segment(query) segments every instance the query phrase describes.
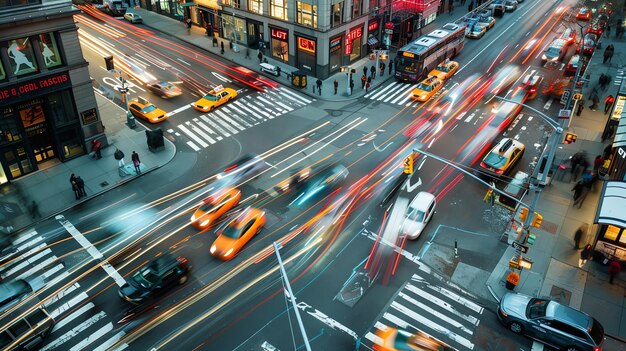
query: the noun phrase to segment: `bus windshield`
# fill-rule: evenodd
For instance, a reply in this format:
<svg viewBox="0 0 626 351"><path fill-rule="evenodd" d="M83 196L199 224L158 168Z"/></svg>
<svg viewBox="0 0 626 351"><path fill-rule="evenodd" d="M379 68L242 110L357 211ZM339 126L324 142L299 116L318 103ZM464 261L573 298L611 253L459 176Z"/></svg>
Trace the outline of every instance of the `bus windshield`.
<svg viewBox="0 0 626 351"><path fill-rule="evenodd" d="M412 59L402 57L398 57L398 60L397 65L399 69L412 73L417 73L418 71L418 62Z"/></svg>

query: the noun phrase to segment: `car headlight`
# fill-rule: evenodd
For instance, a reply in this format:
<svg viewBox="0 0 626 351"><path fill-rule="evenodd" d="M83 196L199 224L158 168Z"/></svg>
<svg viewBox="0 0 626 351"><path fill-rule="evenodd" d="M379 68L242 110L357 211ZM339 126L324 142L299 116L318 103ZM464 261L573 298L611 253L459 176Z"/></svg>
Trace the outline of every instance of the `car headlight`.
<svg viewBox="0 0 626 351"><path fill-rule="evenodd" d="M226 257L230 256L232 253L234 249L232 248L228 250L224 255Z"/></svg>
<svg viewBox="0 0 626 351"><path fill-rule="evenodd" d="M420 96L421 99L426 99L427 98L427 94L423 94L421 95Z"/></svg>
<svg viewBox="0 0 626 351"><path fill-rule="evenodd" d="M191 216L190 220L192 221L195 221L197 219L195 213Z"/></svg>
<svg viewBox="0 0 626 351"><path fill-rule="evenodd" d="M201 226L205 226L209 224L210 220L207 219L207 220L202 221L200 224Z"/></svg>
<svg viewBox="0 0 626 351"><path fill-rule="evenodd" d="M210 253L213 254L214 254L217 248L216 245L212 245L210 249Z"/></svg>
<svg viewBox="0 0 626 351"><path fill-rule="evenodd" d="M542 60L547 60L548 59L546 55L544 53L542 56Z"/></svg>

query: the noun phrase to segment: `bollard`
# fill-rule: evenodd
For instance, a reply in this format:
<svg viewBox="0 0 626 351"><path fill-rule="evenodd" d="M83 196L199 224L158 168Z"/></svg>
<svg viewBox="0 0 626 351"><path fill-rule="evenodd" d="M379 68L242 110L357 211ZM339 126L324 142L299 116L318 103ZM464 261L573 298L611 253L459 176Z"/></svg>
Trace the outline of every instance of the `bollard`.
<svg viewBox="0 0 626 351"><path fill-rule="evenodd" d="M458 247L457 240L455 240L454 245L455 258L458 258Z"/></svg>

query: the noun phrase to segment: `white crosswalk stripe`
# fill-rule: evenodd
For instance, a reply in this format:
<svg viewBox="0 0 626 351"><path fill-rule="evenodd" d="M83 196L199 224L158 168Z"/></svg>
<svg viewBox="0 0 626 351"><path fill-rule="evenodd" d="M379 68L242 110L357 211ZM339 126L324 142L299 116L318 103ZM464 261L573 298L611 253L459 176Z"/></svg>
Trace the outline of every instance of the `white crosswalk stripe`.
<svg viewBox="0 0 626 351"><path fill-rule="evenodd" d="M385 86L364 95L365 98L369 99L402 106L416 105L419 103L410 98L412 91L416 88L417 84L403 83L404 82L393 81Z"/></svg>
<svg viewBox="0 0 626 351"><path fill-rule="evenodd" d="M365 335L364 342L370 346L374 344L381 344L381 340L376 331L383 330L388 327L404 330L410 333L423 333L441 342L460 351L474 349L473 335L480 322L480 317L484 311L483 307L474 302L471 298L431 276L425 275L421 272L412 276L411 281L406 283L403 287L387 306L387 310L383 311L371 330Z"/></svg>
<svg viewBox="0 0 626 351"><path fill-rule="evenodd" d="M276 89L269 89L265 91L239 97L232 101L210 112L180 123L176 127L166 130L170 135L179 138L193 150L200 152L214 144L253 127L257 125L315 102L316 99L305 97L285 87L280 87ZM172 111L177 114L183 109Z"/></svg>
<svg viewBox="0 0 626 351"><path fill-rule="evenodd" d="M81 289L81 284L77 282L56 293L42 303L42 307L46 309L55 322L49 336L45 338L39 349L44 351L61 350L105 350L119 340L125 333L117 331L113 333L113 324L106 312L102 311L87 293ZM2 278L9 280L25 278L32 276L38 276L44 279L45 285L44 289L56 291L68 281L70 275L65 266L55 254L56 247L48 245L43 237L34 230L12 241L18 253L17 258L12 261L4 267ZM59 253L59 257L66 256Z"/></svg>

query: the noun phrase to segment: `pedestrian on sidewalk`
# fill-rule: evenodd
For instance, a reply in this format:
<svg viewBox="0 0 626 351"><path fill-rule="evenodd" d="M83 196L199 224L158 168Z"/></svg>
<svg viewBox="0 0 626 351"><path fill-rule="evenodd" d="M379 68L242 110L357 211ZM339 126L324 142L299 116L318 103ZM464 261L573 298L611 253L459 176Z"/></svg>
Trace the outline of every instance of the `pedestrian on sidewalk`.
<svg viewBox="0 0 626 351"><path fill-rule="evenodd" d="M606 38L609 38L610 36L611 28L610 24L607 24L605 31L606 33Z"/></svg>
<svg viewBox="0 0 626 351"><path fill-rule="evenodd" d="M581 180L579 183L582 185L581 190L579 195L575 200L572 207L576 207L577 204L579 209L580 209L586 198L592 185L591 182L585 182Z"/></svg>
<svg viewBox="0 0 626 351"><path fill-rule="evenodd" d="M361 77L362 90L363 88L364 90L365 86L367 79L366 74L363 74Z"/></svg>
<svg viewBox="0 0 626 351"><path fill-rule="evenodd" d="M621 265L618 260L613 259L611 262L608 269L609 275L609 283L612 284L615 277L621 270Z"/></svg>
<svg viewBox="0 0 626 351"><path fill-rule="evenodd" d="M321 91L323 82L319 79L317 79L316 84L318 89L318 93L320 97L321 95Z"/></svg>
<svg viewBox="0 0 626 351"><path fill-rule="evenodd" d="M588 224L584 223L579 227L575 233L574 238L574 247L575 251L580 249L579 245L581 240L583 237L587 232L588 228Z"/></svg>
<svg viewBox="0 0 626 351"><path fill-rule="evenodd" d="M612 58L614 54L614 49L615 51L613 44L609 44L607 47L608 50L609 48L609 53L608 62L611 63Z"/></svg>
<svg viewBox="0 0 626 351"><path fill-rule="evenodd" d="M602 91L606 90L606 89L608 85L611 81L611 77L609 75L601 74L598 80L599 83Z"/></svg>
<svg viewBox="0 0 626 351"><path fill-rule="evenodd" d="M577 200L580 196L583 190L583 184L582 180L580 181L578 181L571 190L572 191L574 191L573 198L573 200Z"/></svg>
<svg viewBox="0 0 626 351"><path fill-rule="evenodd" d="M605 159L601 156L603 155L597 155L595 159L594 160L594 169L593 167L594 172L597 172L598 168L603 164L604 160Z"/></svg>
<svg viewBox="0 0 626 351"><path fill-rule="evenodd" d="M263 58L263 54L259 48L257 56L258 60L259 58L259 63L262 63Z"/></svg>
<svg viewBox="0 0 626 351"><path fill-rule="evenodd" d="M376 69L374 65L372 65L370 69L371 74L371 78L374 79L376 78Z"/></svg>
<svg viewBox="0 0 626 351"><path fill-rule="evenodd" d="M69 180L70 180L71 185L75 195L77 201L80 197L80 192L76 182L76 178L77 178L74 173L72 173Z"/></svg>
<svg viewBox="0 0 626 351"><path fill-rule="evenodd" d="M581 114L584 108L584 103L585 102L581 101L578 104L576 114L577 116L581 116Z"/></svg>
<svg viewBox="0 0 626 351"><path fill-rule="evenodd" d="M80 197L86 196L85 188L84 187L85 185L83 179L79 176L77 176L76 179L76 184L78 188Z"/></svg>
<svg viewBox="0 0 626 351"><path fill-rule="evenodd" d="M192 33L191 32L192 20L189 18L187 18L186 21L186 25L188 30L188 34Z"/></svg>
<svg viewBox="0 0 626 351"><path fill-rule="evenodd" d="M339 84L338 80L334 80L333 85L334 83L334 95L337 95L338 88L338 84Z"/></svg>
<svg viewBox="0 0 626 351"><path fill-rule="evenodd" d="M371 85L372 84L368 81L365 86L366 93L368 93L369 89Z"/></svg>
<svg viewBox="0 0 626 351"><path fill-rule="evenodd" d="M592 98L592 105L591 103L590 108L592 111L596 111L598 107L600 101L598 96L597 93L594 92Z"/></svg>
<svg viewBox="0 0 626 351"><path fill-rule="evenodd" d="M212 42L212 47L218 47L218 42L217 37L213 37Z"/></svg>
<svg viewBox="0 0 626 351"><path fill-rule="evenodd" d="M224 43L225 42L221 41L220 46L220 53L223 55L225 51L224 49L225 45L224 47Z"/></svg>
<svg viewBox="0 0 626 351"><path fill-rule="evenodd" d="M388 70L388 74L391 75L393 67L394 61L395 60L390 60L389 63Z"/></svg>
<svg viewBox="0 0 626 351"><path fill-rule="evenodd" d="M366 76L367 76L368 70L367 66L365 65L363 68L363 75Z"/></svg>
<svg viewBox="0 0 626 351"><path fill-rule="evenodd" d="M116 148L116 150L114 154L114 157L117 161L118 159L118 168L121 168L125 166L124 157L125 156L123 152L120 150Z"/></svg>
<svg viewBox="0 0 626 351"><path fill-rule="evenodd" d="M138 154L134 150L131 155L131 157L133 164L135 168L135 171L137 175L141 173L140 166L141 162Z"/></svg>
<svg viewBox="0 0 626 351"><path fill-rule="evenodd" d="M102 143L97 139L93 139L91 144L92 152L93 153L92 158L94 157L97 159L98 159L102 158L101 153L101 149Z"/></svg>
<svg viewBox="0 0 626 351"><path fill-rule="evenodd" d="M386 65L384 62L381 62L380 65L380 72L381 70L380 74L381 78L383 76L385 71Z"/></svg>
<svg viewBox="0 0 626 351"><path fill-rule="evenodd" d="M350 94L351 96L354 89L354 81L351 77L350 80Z"/></svg>
<svg viewBox="0 0 626 351"><path fill-rule="evenodd" d="M608 113L612 106L615 100L616 99L612 96L614 95L608 95L605 100L604 103L604 111L605 115L608 114Z"/></svg>
<svg viewBox="0 0 626 351"><path fill-rule="evenodd" d="M611 58L613 54L614 48L612 44L609 44L605 49L603 56L603 63L606 63L608 60L610 63L610 58Z"/></svg>
<svg viewBox="0 0 626 351"><path fill-rule="evenodd" d="M41 215L38 208L38 205L33 199L30 206L30 212L33 219L36 219L37 217L41 217Z"/></svg>
<svg viewBox="0 0 626 351"><path fill-rule="evenodd" d="M581 252L580 255L579 264L579 268L582 268L591 257L592 253L591 246L590 244L587 244Z"/></svg>

